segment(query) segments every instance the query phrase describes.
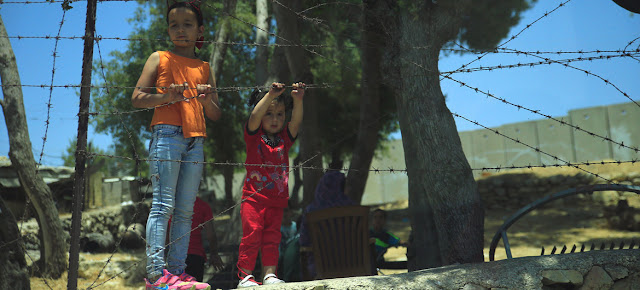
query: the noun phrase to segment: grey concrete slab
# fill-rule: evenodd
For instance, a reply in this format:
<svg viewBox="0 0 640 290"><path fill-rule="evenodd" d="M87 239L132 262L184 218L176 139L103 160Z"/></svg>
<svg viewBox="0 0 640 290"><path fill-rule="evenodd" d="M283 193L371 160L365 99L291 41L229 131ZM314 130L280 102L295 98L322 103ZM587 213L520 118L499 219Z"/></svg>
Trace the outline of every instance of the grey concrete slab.
<svg viewBox="0 0 640 290"><path fill-rule="evenodd" d="M474 147L473 156L466 156L470 162L474 164L474 168L490 168L507 165L505 157L505 138L492 131L485 129L468 132L472 135Z"/></svg>
<svg viewBox="0 0 640 290"><path fill-rule="evenodd" d="M559 122L548 119L545 120L537 121L538 138L540 150L554 156L551 156L544 154L540 154L541 163L546 165L563 163L553 157L569 162L575 162L573 150L572 129L569 125L563 125ZM566 122L569 121L567 117L556 117L556 119Z"/></svg>
<svg viewBox="0 0 640 290"><path fill-rule="evenodd" d="M588 133L582 131L574 130L573 134L575 147L576 161L579 162L594 161L613 158L611 144L599 138L592 136ZM588 132L597 134L601 136L610 136L608 128L607 107L593 107L589 108L569 111L569 116L572 124L577 127L584 129Z"/></svg>
<svg viewBox="0 0 640 290"><path fill-rule="evenodd" d="M537 122L533 121L529 122L524 122L504 125L499 128L501 133L515 140L505 138L505 153L506 161L505 165L510 166L540 165L540 154L533 148L539 148L537 134ZM519 141L519 143L513 140Z"/></svg>
<svg viewBox="0 0 640 290"><path fill-rule="evenodd" d="M627 103L623 104L608 106L609 128L611 135L611 139L616 142L637 149L640 145L640 107L633 103ZM640 155L637 150L624 147L616 144L612 144L613 158L616 160L632 160L640 158Z"/></svg>

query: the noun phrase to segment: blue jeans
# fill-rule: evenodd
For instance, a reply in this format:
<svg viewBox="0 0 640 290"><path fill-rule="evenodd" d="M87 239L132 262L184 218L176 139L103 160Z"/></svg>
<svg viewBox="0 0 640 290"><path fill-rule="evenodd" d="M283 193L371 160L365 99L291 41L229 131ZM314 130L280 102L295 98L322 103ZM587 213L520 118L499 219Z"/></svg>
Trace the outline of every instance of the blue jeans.
<svg viewBox="0 0 640 290"><path fill-rule="evenodd" d="M194 203L202 176L204 155L203 150L203 137L184 138L181 126L170 125L154 125L149 149L150 169L153 191L153 199L146 229L147 245L146 249L147 261L146 269L149 277L155 277L162 274L162 269L165 268L164 255L168 221L173 213L169 236L169 241L166 270L174 274L180 274L184 271L190 236Z"/></svg>

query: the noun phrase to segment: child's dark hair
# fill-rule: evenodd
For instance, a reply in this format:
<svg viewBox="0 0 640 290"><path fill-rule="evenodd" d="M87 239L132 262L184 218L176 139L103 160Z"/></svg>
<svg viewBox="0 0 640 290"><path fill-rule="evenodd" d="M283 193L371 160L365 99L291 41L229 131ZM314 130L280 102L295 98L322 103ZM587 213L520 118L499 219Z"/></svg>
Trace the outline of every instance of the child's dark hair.
<svg viewBox="0 0 640 290"><path fill-rule="evenodd" d="M198 4L201 1L192 1L188 2L173 2L173 4L169 6L167 10L166 18L167 24L169 21L169 12L174 9L179 8L186 8L192 10L196 15L198 23L198 26L203 26L204 24L203 17L202 13Z"/></svg>
<svg viewBox="0 0 640 290"><path fill-rule="evenodd" d="M277 97L272 101L276 103L277 104L283 104L285 107L285 111L291 111L293 107L293 101L290 95L286 95L283 93ZM252 92L252 93L249 98L249 100L248 104L251 108L255 107L255 106L266 94L262 89L258 88Z"/></svg>

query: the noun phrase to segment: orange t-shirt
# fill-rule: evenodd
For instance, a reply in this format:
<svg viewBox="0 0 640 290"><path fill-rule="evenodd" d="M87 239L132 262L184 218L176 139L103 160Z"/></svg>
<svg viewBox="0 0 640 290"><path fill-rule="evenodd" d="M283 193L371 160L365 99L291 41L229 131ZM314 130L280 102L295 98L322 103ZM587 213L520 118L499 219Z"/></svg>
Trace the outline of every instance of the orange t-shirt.
<svg viewBox="0 0 640 290"><path fill-rule="evenodd" d="M181 84L187 82L190 88L196 88L197 84L207 84L209 79L210 69L209 64L199 59L193 59L179 56L168 51L158 51L160 59L157 70L157 76L156 85L158 93L164 93L167 91L159 87L168 87L172 84ZM196 137L206 137L206 126L204 116L203 108L199 101L191 99L188 101L182 101L169 105L162 105L155 108L151 126L162 124L181 126L185 138ZM195 97L198 92L194 89L184 90L183 95L187 98Z"/></svg>

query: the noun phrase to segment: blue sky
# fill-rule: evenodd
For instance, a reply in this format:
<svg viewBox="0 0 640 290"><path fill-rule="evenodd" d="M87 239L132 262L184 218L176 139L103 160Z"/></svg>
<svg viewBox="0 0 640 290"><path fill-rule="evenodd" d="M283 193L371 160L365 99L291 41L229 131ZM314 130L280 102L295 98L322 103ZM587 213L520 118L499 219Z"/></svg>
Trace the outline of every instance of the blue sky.
<svg viewBox="0 0 640 290"><path fill-rule="evenodd" d="M556 64L540 66L453 74L452 78L510 101L552 116L562 116L572 109L629 102L622 94L596 77ZM630 13L609 0L574 0L535 23L503 47L520 51L586 51L623 49L632 41L640 36L640 15ZM509 123L537 120L543 117L507 105L446 79L441 84L451 111L489 127L495 127ZM54 88L51 99L50 122L42 163L46 165L62 165L60 157L77 133L78 89ZM56 36L62 17L61 3L31 5L6 3L0 5L0 12L9 36ZM22 39L10 38L16 56L22 85L47 85L51 83L55 40L49 39ZM640 60L626 57L570 63L571 65L588 71L610 81L636 101L640 100ZM131 2L98 2L96 30L100 36L126 38L134 27L126 20L131 18L138 4ZM49 95L49 89L23 87L23 92L29 130L34 153L37 161L42 148ZM81 76L83 41L62 39L58 44L54 85L79 84ZM86 2L78 2L66 13L60 36L80 36L84 34ZM541 0L526 12L522 21L509 34L514 35L549 11L555 9L562 1ZM509 54L490 54L469 67L504 65L540 61L532 56ZM477 57L453 55L440 59L440 71L454 70ZM102 55L106 60L110 51L126 49L126 40L104 40L99 43ZM8 156L9 142L5 123L0 121L0 156ZM90 128L89 140L105 150L111 143L110 136L95 134ZM464 120L456 119L459 131L475 130L480 128ZM557 60L576 57L576 53L564 55L543 55ZM640 40L636 40L628 49L638 49ZM99 51L94 46L94 59ZM595 56L599 54L588 54L583 57ZM120 84L124 86L132 86L136 84ZM224 87L234 84L219 84Z"/></svg>

